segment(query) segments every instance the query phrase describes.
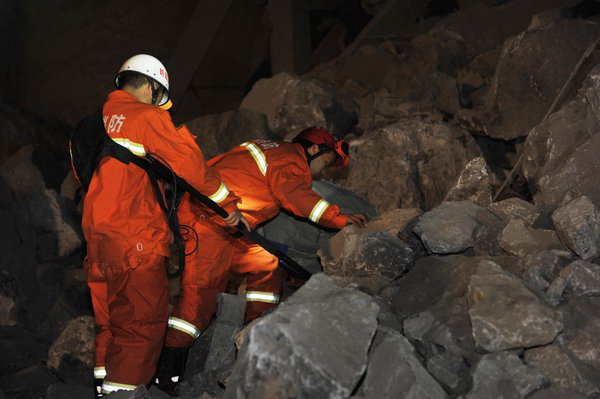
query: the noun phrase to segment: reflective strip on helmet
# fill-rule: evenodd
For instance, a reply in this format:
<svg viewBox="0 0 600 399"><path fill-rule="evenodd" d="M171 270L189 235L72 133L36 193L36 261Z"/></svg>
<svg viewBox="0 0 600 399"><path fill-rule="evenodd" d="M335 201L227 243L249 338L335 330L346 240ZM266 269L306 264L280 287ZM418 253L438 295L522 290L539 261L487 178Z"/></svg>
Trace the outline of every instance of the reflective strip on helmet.
<svg viewBox="0 0 600 399"><path fill-rule="evenodd" d="M265 156L261 149L255 144L246 142L240 145L246 148L250 152L258 166L262 174L266 176L267 170L267 161Z"/></svg>
<svg viewBox="0 0 600 399"><path fill-rule="evenodd" d="M145 156L146 154L145 148L142 144L134 142L128 139L124 138L112 138L113 141L122 146L128 149L133 153L138 156Z"/></svg>
<svg viewBox="0 0 600 399"><path fill-rule="evenodd" d="M94 378L97 379L102 379L106 377L107 373L105 367L95 367L94 370Z"/></svg>
<svg viewBox="0 0 600 399"><path fill-rule="evenodd" d="M325 211L330 205L326 200L322 199L320 199L313 208L309 216L310 220L316 223L318 223L321 217Z"/></svg>
<svg viewBox="0 0 600 399"><path fill-rule="evenodd" d="M251 302L258 302L275 303L279 303L279 295L267 292L251 291L246 291L246 301Z"/></svg>
<svg viewBox="0 0 600 399"><path fill-rule="evenodd" d="M102 393L107 394L120 390L124 390L131 391L137 388L137 386L136 385L132 385L112 382L105 380L102 385Z"/></svg>
<svg viewBox="0 0 600 399"><path fill-rule="evenodd" d="M195 340L200 334L202 331L192 324L184 320L174 317L169 317L168 322L168 327L178 330L192 336Z"/></svg>
<svg viewBox="0 0 600 399"><path fill-rule="evenodd" d="M224 183L221 183L220 187L219 188L215 193L208 197L212 200L217 203L219 203L225 200L229 194L229 191L227 187Z"/></svg>

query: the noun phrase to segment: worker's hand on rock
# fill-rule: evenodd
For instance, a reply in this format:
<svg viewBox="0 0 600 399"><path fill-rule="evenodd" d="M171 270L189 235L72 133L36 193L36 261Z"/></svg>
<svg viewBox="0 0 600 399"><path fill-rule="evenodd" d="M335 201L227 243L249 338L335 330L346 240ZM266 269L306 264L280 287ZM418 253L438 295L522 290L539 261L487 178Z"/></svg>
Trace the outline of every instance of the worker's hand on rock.
<svg viewBox="0 0 600 399"><path fill-rule="evenodd" d="M347 220L347 225L354 224L362 228L365 227L366 223L370 220L369 219L365 214L359 213L349 213L351 214L346 214Z"/></svg>
<svg viewBox="0 0 600 399"><path fill-rule="evenodd" d="M237 227L239 223L241 223L245 226L247 230L250 230L250 226L248 222L244 216L243 216L239 210L230 213L227 218L224 219L225 225L233 227Z"/></svg>

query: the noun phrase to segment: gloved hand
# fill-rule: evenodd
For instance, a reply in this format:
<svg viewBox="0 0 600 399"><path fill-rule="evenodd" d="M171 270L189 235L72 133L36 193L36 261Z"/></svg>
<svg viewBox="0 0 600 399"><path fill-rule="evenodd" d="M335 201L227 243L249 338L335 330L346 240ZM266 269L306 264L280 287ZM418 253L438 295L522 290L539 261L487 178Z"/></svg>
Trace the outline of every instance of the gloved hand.
<svg viewBox="0 0 600 399"><path fill-rule="evenodd" d="M355 224L360 227L364 228L369 219L365 214L359 213L351 213L349 214L344 214L347 218L347 224L345 225Z"/></svg>

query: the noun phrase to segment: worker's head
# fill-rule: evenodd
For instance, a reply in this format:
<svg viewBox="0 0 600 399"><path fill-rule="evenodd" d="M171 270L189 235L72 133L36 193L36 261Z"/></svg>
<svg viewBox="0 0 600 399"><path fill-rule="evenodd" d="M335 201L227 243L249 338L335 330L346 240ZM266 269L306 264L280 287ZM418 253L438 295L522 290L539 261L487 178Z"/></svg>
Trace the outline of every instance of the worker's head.
<svg viewBox="0 0 600 399"><path fill-rule="evenodd" d="M145 54L138 54L128 59L121 67L115 79L115 83L117 88L128 92L136 97L140 102L160 106L167 104L169 100L169 86L168 75L165 67L159 60L152 56Z"/></svg>
<svg viewBox="0 0 600 399"><path fill-rule="evenodd" d="M348 166L350 159L348 142L336 138L332 132L324 128L316 127L313 127L302 130L291 142L300 143L304 147L312 176L316 177L327 168L331 166Z"/></svg>

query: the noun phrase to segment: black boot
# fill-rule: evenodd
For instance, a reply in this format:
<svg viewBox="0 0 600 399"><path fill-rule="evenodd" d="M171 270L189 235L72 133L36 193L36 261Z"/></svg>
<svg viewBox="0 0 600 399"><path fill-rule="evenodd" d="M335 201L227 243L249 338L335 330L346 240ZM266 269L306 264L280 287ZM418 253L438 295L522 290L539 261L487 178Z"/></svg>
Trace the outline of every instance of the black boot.
<svg viewBox="0 0 600 399"><path fill-rule="evenodd" d="M104 396L102 393L101 388L102 390L103 379L101 378L94 378L93 382L94 384L94 394L95 394L94 398L103 398Z"/></svg>
<svg viewBox="0 0 600 399"><path fill-rule="evenodd" d="M159 389L172 396L176 396L175 388L179 382L183 379L189 348L171 348L165 347L161 355L158 363L157 370L154 380L154 383Z"/></svg>

